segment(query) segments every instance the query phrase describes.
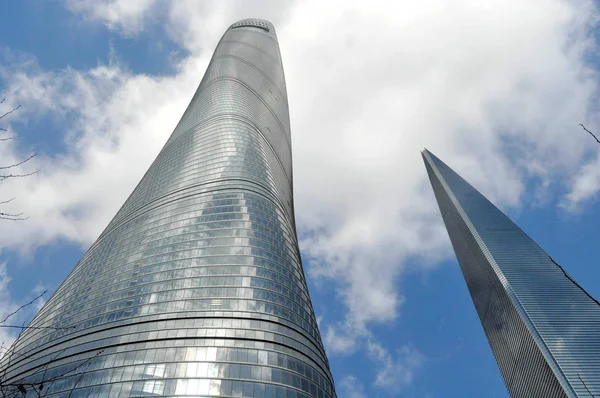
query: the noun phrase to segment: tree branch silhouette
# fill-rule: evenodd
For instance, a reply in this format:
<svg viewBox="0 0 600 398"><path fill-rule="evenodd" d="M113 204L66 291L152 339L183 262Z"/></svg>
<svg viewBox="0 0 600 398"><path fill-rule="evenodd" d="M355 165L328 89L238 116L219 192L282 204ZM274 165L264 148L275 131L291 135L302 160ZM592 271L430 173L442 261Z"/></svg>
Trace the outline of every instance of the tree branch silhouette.
<svg viewBox="0 0 600 398"><path fill-rule="evenodd" d="M12 170L17 171L18 167L23 165L35 157L38 153L34 153L25 159L8 165L0 166L0 170L4 171L0 176L0 183L10 179L27 177L35 174L39 172L39 170L32 172L20 173L22 172L12 172ZM21 213L7 212L0 212L0 220L18 221L22 221L28 218ZM1 114L0 119L1 120L18 110L22 106L17 104L17 106ZM0 142L4 142L13 140L14 136L10 136L6 137L0 137ZM0 205L9 203L15 198L8 200L0 201ZM0 127L0 131L8 132L8 131L5 127ZM0 100L0 105L6 101L6 97Z"/></svg>
<svg viewBox="0 0 600 398"><path fill-rule="evenodd" d="M2 324L8 320L11 317L15 315L24 308L33 304L45 294L47 293L47 290L44 290L44 291L29 302L23 305L22 305L17 309L11 313L6 316L1 322L0 320L0 324Z"/></svg>
<svg viewBox="0 0 600 398"><path fill-rule="evenodd" d="M0 116L0 120L19 109L22 106L20 105L19 105L14 108L6 112ZM5 99L3 99L3 100L0 104L4 102Z"/></svg>
<svg viewBox="0 0 600 398"><path fill-rule="evenodd" d="M600 144L600 141L596 135L589 130L581 123L579 123L580 126L596 140L596 142Z"/></svg>
<svg viewBox="0 0 600 398"><path fill-rule="evenodd" d="M589 389L586 383L585 382L581 377L579 373L577 373L577 375L580 380L584 386L589 395L594 398L595 396Z"/></svg>
<svg viewBox="0 0 600 398"><path fill-rule="evenodd" d="M67 376L71 373L78 371L83 367L84 368L81 372L74 374L79 376L70 391L68 397L70 397L81 381L87 372L93 360L103 353L104 353L104 348L78 365L71 368L60 374L47 379L45 380L43 376L41 381L31 382L23 382L23 379L10 383L2 384L0 380L0 390L6 398L14 396L19 393L25 395L30 391L33 391L39 397L43 397L50 389L58 380ZM50 360L44 365L44 370L43 375L45 375L47 370L48 365L54 362L67 348L65 348L59 352ZM4 391L5 388L11 391L8 396Z"/></svg>

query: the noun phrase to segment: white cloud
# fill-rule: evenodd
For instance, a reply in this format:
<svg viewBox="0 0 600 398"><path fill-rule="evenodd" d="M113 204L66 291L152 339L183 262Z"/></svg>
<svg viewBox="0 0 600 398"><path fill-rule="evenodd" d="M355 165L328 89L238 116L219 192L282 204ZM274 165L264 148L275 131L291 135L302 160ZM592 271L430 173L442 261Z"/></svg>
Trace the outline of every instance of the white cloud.
<svg viewBox="0 0 600 398"><path fill-rule="evenodd" d="M364 391L364 387L356 377L352 376L347 376L341 380L337 387L340 391L340 396L351 398L366 398L367 396Z"/></svg>
<svg viewBox="0 0 600 398"><path fill-rule="evenodd" d="M600 188L593 166L579 170L590 144L578 131L577 123L599 120L590 107L598 93L598 77L585 63L585 52L593 44L589 29L593 12L593 1L454 0L425 0L420 2L332 1L307 0L300 2L173 2L151 7L152 2L69 3L72 10L130 35L143 32L149 15L160 15L165 32L191 54L177 66L175 75L164 77L137 75L116 63L85 70L42 71L29 59L19 61L20 69L4 67L7 97L23 103L23 121L46 112L67 122L68 151L65 155L40 157L34 165L42 170L41 175L2 187L18 198L17 205L31 217L10 232L0 231L0 242L6 247L44 244L60 236L88 245L107 223L145 171L175 125L202 76L214 46L228 24L244 17L262 17L275 22L283 56L290 102L294 152L295 203L303 255L310 260L309 276L332 283L348 312L342 319L323 324L329 348L338 352L353 352L359 343L368 345L371 324L394 322L405 299L398 282L409 259L418 258L425 267L451 252L418 150L428 147L500 206L518 206L524 189L534 189L539 200L547 199L556 185L574 178L570 202L585 200ZM392 369L406 363L411 355L401 352L382 362ZM3 146L1 159L17 159L27 152L15 146ZM526 188L524 180L534 178L542 182L535 187ZM388 386L384 372L378 383Z"/></svg>
<svg viewBox="0 0 600 398"><path fill-rule="evenodd" d="M34 309L36 314L43 306L44 306L47 300L47 296L48 289L41 283L39 283L33 288L31 293L36 297L40 297L35 301L34 305L35 303Z"/></svg>
<svg viewBox="0 0 600 398"><path fill-rule="evenodd" d="M413 380L415 372L422 366L425 359L424 355L413 347L408 345L404 345L393 354L390 354L387 349L377 342L369 341L368 347L369 358L380 366L379 367L374 384L378 387L383 388L395 393L399 392L405 387L411 384Z"/></svg>
<svg viewBox="0 0 600 398"><path fill-rule="evenodd" d="M328 352L347 355L355 352L357 348L357 338L363 335L364 331L356 331L349 327L343 324L334 326L330 324L326 327L324 335L324 342L327 348ZM321 330L322 326L320 326Z"/></svg>
<svg viewBox="0 0 600 398"><path fill-rule="evenodd" d="M295 8L288 23L278 30L288 81L294 142L296 211L302 235L301 247L305 256L314 260L309 275L335 281L350 313L340 329L360 337L347 326L393 321L404 299L397 283L410 256L434 257L448 253L448 242L418 151L427 146L501 206L517 206L523 192L525 176L542 177L567 175L577 168L586 145L571 137L577 121L587 118L585 111L598 87L595 77L582 60L587 43L585 17L590 9L562 1L545 1L543 6L534 2L510 1L473 2L469 1L379 4L350 1L316 13L317 2L304 1Z"/></svg>
<svg viewBox="0 0 600 398"><path fill-rule="evenodd" d="M13 102L23 105L11 120L26 120L48 113L64 119L67 153L56 155L48 154L42 155L23 166L26 170L39 169L39 173L32 177L11 180L3 184L2 191L16 197L10 210L23 211L30 217L27 221L13 224L11 229L1 229L2 246L24 248L37 246L57 238L65 238L88 246L105 227L154 159L181 115L198 82L198 70L203 70L207 62L205 58L189 58L181 64L181 73L171 77L154 77L143 75L134 75L118 64L102 65L83 71L68 69L56 72L38 70L33 62L21 62L19 72L4 77L11 82L3 94ZM17 151L13 141L0 147L0 157L7 162L13 162L29 153ZM161 93L161 97L168 100L156 100L156 93Z"/></svg>
<svg viewBox="0 0 600 398"><path fill-rule="evenodd" d="M561 204L565 208L570 211L575 212L581 211L584 203L596 197L597 192L600 190L600 152L598 152L588 163L583 166L572 181L570 191L565 197ZM596 142L590 142L589 146L595 146Z"/></svg>
<svg viewBox="0 0 600 398"><path fill-rule="evenodd" d="M108 28L118 30L126 34L131 35L138 33L144 29L146 20L149 16L153 8L157 4L156 0L137 0L133 1L111 0L106 1L84 0L67 0L66 5L72 12L83 16L92 21L99 21L105 24Z"/></svg>

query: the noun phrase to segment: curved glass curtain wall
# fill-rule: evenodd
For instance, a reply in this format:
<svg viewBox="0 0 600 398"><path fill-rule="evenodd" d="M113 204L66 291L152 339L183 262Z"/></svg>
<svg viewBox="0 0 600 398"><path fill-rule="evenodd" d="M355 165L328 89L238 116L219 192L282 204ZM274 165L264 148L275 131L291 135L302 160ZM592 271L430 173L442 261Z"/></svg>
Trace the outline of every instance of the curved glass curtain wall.
<svg viewBox="0 0 600 398"><path fill-rule="evenodd" d="M333 382L307 288L297 244L292 197L291 139L286 88L277 39L272 24L261 20L243 20L231 26L220 40L199 88L169 140L130 197L87 253L13 346L13 354L5 357L2 372L6 395L23 396L19 383L29 396L37 396L41 382L43 396L95 397L100 396L189 396L318 398L335 397Z"/></svg>

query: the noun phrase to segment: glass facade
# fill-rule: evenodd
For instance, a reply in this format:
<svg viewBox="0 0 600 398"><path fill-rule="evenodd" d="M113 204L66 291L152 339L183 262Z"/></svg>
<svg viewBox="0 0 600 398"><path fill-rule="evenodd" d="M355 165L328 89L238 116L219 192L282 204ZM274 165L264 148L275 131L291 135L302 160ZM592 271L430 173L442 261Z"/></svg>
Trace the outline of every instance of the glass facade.
<svg viewBox="0 0 600 398"><path fill-rule="evenodd" d="M473 301L511 398L591 397L600 395L600 304L590 296L545 252L514 223L480 193L429 151L425 150L423 156L429 177L454 249Z"/></svg>
<svg viewBox="0 0 600 398"><path fill-rule="evenodd" d="M287 95L277 37L271 23L260 20L243 20L229 27L219 43L201 83L182 118L155 161L118 213L14 344L11 353L4 357L1 369L5 396L89 397L120 396L271 397L278 398L335 397L334 385L309 295L298 248L293 209L291 139Z"/></svg>

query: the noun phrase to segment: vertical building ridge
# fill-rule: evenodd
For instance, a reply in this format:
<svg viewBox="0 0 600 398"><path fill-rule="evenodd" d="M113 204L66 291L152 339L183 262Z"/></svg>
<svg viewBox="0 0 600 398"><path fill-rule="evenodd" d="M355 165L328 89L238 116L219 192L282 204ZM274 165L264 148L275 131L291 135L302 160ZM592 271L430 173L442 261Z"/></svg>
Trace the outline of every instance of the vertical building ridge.
<svg viewBox="0 0 600 398"><path fill-rule="evenodd" d="M287 96L279 47L272 23L259 19L244 19L230 26L219 42L203 78L187 109L156 159L117 214L11 348L0 364L3 383L18 397L24 387L28 395L83 397L112 396L188 396L318 398L336 396L332 377L309 294L299 251L293 209L291 137Z"/></svg>
<svg viewBox="0 0 600 398"><path fill-rule="evenodd" d="M591 393L600 394L600 362L597 358L600 350L600 307L558 264L502 212L466 181L427 149L422 154L435 196L472 299L508 390L511 397L570 397L587 396Z"/></svg>

